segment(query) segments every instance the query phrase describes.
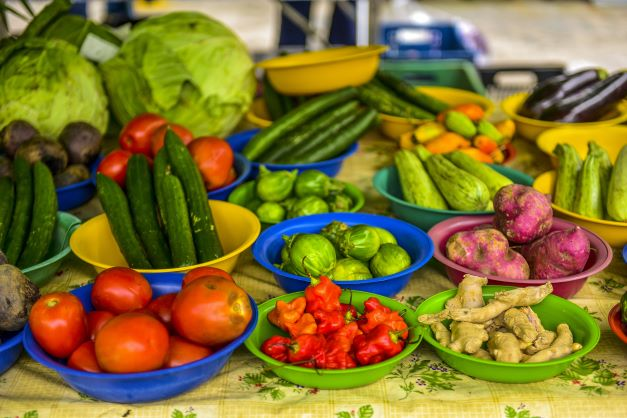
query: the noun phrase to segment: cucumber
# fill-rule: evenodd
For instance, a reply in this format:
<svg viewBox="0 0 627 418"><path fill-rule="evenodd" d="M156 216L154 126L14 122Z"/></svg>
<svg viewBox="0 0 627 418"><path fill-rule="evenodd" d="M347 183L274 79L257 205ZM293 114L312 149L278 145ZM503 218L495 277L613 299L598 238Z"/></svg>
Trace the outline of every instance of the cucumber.
<svg viewBox="0 0 627 418"><path fill-rule="evenodd" d="M416 154L408 150L401 150L396 152L394 159L403 195L404 200L416 205L429 208L446 210L448 207L445 200L428 174L423 164Z"/></svg>
<svg viewBox="0 0 627 418"><path fill-rule="evenodd" d="M445 116L445 122L444 124L447 129L464 137L469 139L477 134L477 128L472 121L468 116L460 112L454 111L448 111Z"/></svg>
<svg viewBox="0 0 627 418"><path fill-rule="evenodd" d="M163 180L167 174L171 174L171 167L165 147L162 147L157 153L153 162L153 182L159 215L161 222L165 228L165 223L166 221L164 216L163 209L165 202L165 198L162 189Z"/></svg>
<svg viewBox="0 0 627 418"><path fill-rule="evenodd" d="M125 260L131 268L151 269L152 266L148 258L138 235L133 224L128 202L124 192L116 182L103 174L97 173L96 181L97 185L97 194L108 220L113 235Z"/></svg>
<svg viewBox="0 0 627 418"><path fill-rule="evenodd" d="M615 162L614 168L612 172L608 190L608 196L606 206L608 217L612 220L622 222L627 222L627 146L623 146Z"/></svg>
<svg viewBox="0 0 627 418"><path fill-rule="evenodd" d="M604 207L606 203L608 195L608 189L610 181L612 169L612 164L608 154L606 150L598 145L595 141L590 141L588 145L589 145L589 149L595 152L599 155L599 176L601 191L602 200Z"/></svg>
<svg viewBox="0 0 627 418"><path fill-rule="evenodd" d="M455 151L444 156L459 168L467 172L481 180L488 188L491 200L494 196L502 187L513 183L510 179L495 171L488 165L478 161L463 152Z"/></svg>
<svg viewBox="0 0 627 418"><path fill-rule="evenodd" d="M497 129L492 123L484 119L478 121L476 126L477 134L484 135L496 142L498 144L502 144L504 137Z"/></svg>
<svg viewBox="0 0 627 418"><path fill-rule="evenodd" d="M165 147L174 173L180 180L184 190L186 199L196 252L197 260L201 263L213 260L222 256L223 252L207 197L207 193L200 173L193 159L184 144L173 131L168 130L165 137ZM168 231L172 230L169 226Z"/></svg>
<svg viewBox="0 0 627 418"><path fill-rule="evenodd" d="M172 265L167 240L160 227L158 219L157 208L151 172L147 158L142 154L134 154L128 161L126 180L126 188L134 225L143 244L150 262L154 268L167 268Z"/></svg>
<svg viewBox="0 0 627 418"><path fill-rule="evenodd" d="M0 250L4 250L4 242L8 232L13 212L14 199L15 197L14 185L12 181L9 177L2 177L0 180L0 195L2 198L0 201Z"/></svg>
<svg viewBox="0 0 627 418"><path fill-rule="evenodd" d="M291 110L292 107L290 98L282 95L276 91L265 74L262 80L263 86L263 96L267 109L270 114L271 120L275 121Z"/></svg>
<svg viewBox="0 0 627 418"><path fill-rule="evenodd" d="M8 234L6 240L7 241L5 254L9 264L16 264L21 253L29 231L33 202L33 186L31 165L21 157L16 157L14 161L13 169L15 181L15 201L12 219Z"/></svg>
<svg viewBox="0 0 627 418"><path fill-rule="evenodd" d="M382 113L401 117L418 119L423 120L433 120L436 118L433 114L399 98L390 94L388 91L373 84L369 84L359 87L359 97L361 101L367 105L376 109Z"/></svg>
<svg viewBox="0 0 627 418"><path fill-rule="evenodd" d="M169 197L165 202L164 210L170 246L172 250L172 259L175 267L189 266L197 263L194 241L184 192L181 183L177 177L173 175L166 175L163 181L163 193Z"/></svg>
<svg viewBox="0 0 627 418"><path fill-rule="evenodd" d="M576 194L573 206L573 211L581 215L602 220L604 212L599 171L601 156L598 152L591 147L589 142L588 154L583 164L578 176Z"/></svg>
<svg viewBox="0 0 627 418"><path fill-rule="evenodd" d="M380 70L376 74L376 79L395 92L404 99L415 105L428 111L436 114L446 110L450 107L448 104L430 95L424 93L417 89L409 83L404 80L384 71Z"/></svg>
<svg viewBox="0 0 627 418"><path fill-rule="evenodd" d="M21 268L29 267L38 263L43 260L52 241L56 220L58 205L56 191L52 175L48 167L42 161L36 161L33 166L33 191L34 199L30 231L23 250L18 260L17 266Z"/></svg>
<svg viewBox="0 0 627 418"><path fill-rule="evenodd" d="M569 211L573 211L574 204L577 186L577 180L581 166L581 160L575 148L569 144L565 143L556 145L553 154L557 156L558 162L557 175L554 193L554 203L559 207Z"/></svg>
<svg viewBox="0 0 627 418"><path fill-rule="evenodd" d="M347 87L334 92L319 96L306 102L300 106L292 110L253 137L243 150L243 155L253 162L273 145L279 138L295 128L311 119L311 118L340 103L353 99L357 94L357 90L352 87Z"/></svg>

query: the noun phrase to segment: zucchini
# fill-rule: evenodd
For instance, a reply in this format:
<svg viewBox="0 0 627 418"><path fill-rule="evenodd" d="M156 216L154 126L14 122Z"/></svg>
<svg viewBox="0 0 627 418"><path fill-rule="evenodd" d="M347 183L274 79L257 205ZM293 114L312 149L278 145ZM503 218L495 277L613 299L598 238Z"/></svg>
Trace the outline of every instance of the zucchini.
<svg viewBox="0 0 627 418"><path fill-rule="evenodd" d="M319 96L306 102L300 106L292 110L253 137L243 150L243 155L253 162L273 145L278 139L296 127L308 121L313 117L338 104L353 99L357 94L356 88L351 87L347 87L334 92Z"/></svg>
<svg viewBox="0 0 627 418"><path fill-rule="evenodd" d="M16 157L13 166L15 182L15 201L12 219L8 234L5 254L9 264L16 264L21 253L29 231L33 202L33 186L31 165L21 157Z"/></svg>
<svg viewBox="0 0 627 418"><path fill-rule="evenodd" d="M553 199L555 204L559 207L569 211L573 211L577 185L577 180L581 166L581 160L577 152L573 146L566 143L556 145L553 153L558 159L557 175Z"/></svg>
<svg viewBox="0 0 627 418"><path fill-rule="evenodd" d="M492 123L484 119L482 119L477 122L476 131L477 129L477 134L484 135L496 142L498 144L503 144L504 137Z"/></svg>
<svg viewBox="0 0 627 418"><path fill-rule="evenodd" d="M56 220L58 205L56 191L52 175L48 167L42 161L36 161L33 166L33 191L34 199L30 231L23 250L18 260L17 266L21 268L29 267L38 263L43 260L52 241Z"/></svg>
<svg viewBox="0 0 627 418"><path fill-rule="evenodd" d="M4 242L11 224L11 220L13 212L13 209L15 194L13 181L8 177L2 177L0 180L0 195L2 198L0 201L0 251L4 249Z"/></svg>
<svg viewBox="0 0 627 418"><path fill-rule="evenodd" d="M424 207L444 210L448 209L446 202L425 169L423 164L415 153L408 150L401 150L396 152L394 159L403 195L404 200L413 204Z"/></svg>
<svg viewBox="0 0 627 418"><path fill-rule="evenodd" d="M184 192L181 183L177 177L173 175L166 175L162 183L164 194L169 197L165 202L164 210L170 246L172 250L172 259L175 267L190 266L196 264L197 262L194 240Z"/></svg>
<svg viewBox="0 0 627 418"><path fill-rule="evenodd" d="M604 212L599 171L601 159L601 155L588 143L588 154L584 161L577 180L577 188L573 207L573 211L581 215L602 220Z"/></svg>
<svg viewBox="0 0 627 418"><path fill-rule="evenodd" d="M476 177L486 185L489 191L490 199L493 199L494 195L503 187L513 183L510 179L495 171L488 165L478 161L463 152L455 151L444 156L459 168L471 174Z"/></svg>
<svg viewBox="0 0 627 418"><path fill-rule="evenodd" d="M622 147L617 158L612 172L608 190L608 196L606 206L608 217L612 220L622 222L627 222L627 145Z"/></svg>
<svg viewBox="0 0 627 418"><path fill-rule="evenodd" d="M120 251L131 268L150 269L152 266L146 254L145 250L133 224L128 202L124 192L116 182L103 174L97 173L96 180L98 197L109 222L111 231L119 247Z"/></svg>
<svg viewBox="0 0 627 418"><path fill-rule="evenodd" d="M379 70L376 75L376 80L378 80L405 100L432 113L437 114L446 110L450 107L448 104L440 100L417 89L409 83L402 79L397 77L390 73L385 71Z"/></svg>
<svg viewBox="0 0 627 418"><path fill-rule="evenodd" d="M391 94L386 90L373 84L367 84L359 87L359 99L365 104L376 109L380 112L385 114L408 118L424 120L433 120L436 118L433 114Z"/></svg>
<svg viewBox="0 0 627 418"><path fill-rule="evenodd" d="M153 182L155 194L160 219L165 229L165 223L166 221L164 216L163 209L165 202L165 198L162 189L163 180L167 174L171 174L171 167L165 147L162 147L157 153L153 162Z"/></svg>
<svg viewBox="0 0 627 418"><path fill-rule="evenodd" d="M588 145L589 145L589 149L595 152L599 155L599 177L601 190L602 202L605 207L607 201L608 191L611 175L612 169L612 164L608 154L606 150L598 145L595 141L590 141Z"/></svg>
<svg viewBox="0 0 627 418"><path fill-rule="evenodd" d="M150 262L154 268L167 268L172 265L169 249L164 235L159 225L156 200L151 172L147 158L142 154L134 154L128 161L126 180L126 189L134 225L143 244Z"/></svg>
<svg viewBox="0 0 627 418"><path fill-rule="evenodd" d="M468 116L460 112L454 111L448 111L445 116L445 125L448 130L458 134L466 138L470 139L477 134L477 128L472 121Z"/></svg>
<svg viewBox="0 0 627 418"><path fill-rule="evenodd" d="M223 252L209 203L205 186L200 173L193 159L184 144L174 132L168 129L165 138L165 146L173 172L180 180L184 190L189 211L188 215L192 229L197 258L200 263L213 260L222 256ZM166 221L167 231L173 230L168 226Z"/></svg>

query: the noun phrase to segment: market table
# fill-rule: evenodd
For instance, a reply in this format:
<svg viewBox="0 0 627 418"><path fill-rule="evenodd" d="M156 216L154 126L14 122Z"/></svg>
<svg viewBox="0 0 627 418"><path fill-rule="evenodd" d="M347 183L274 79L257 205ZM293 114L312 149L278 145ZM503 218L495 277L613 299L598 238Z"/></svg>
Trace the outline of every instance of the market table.
<svg viewBox="0 0 627 418"><path fill-rule="evenodd" d="M608 312L619 300L627 284L627 266L615 248L613 262L606 270L590 278L572 301L588 310L601 326L601 340L596 348L560 375L544 382L514 385L488 382L465 376L442 363L425 341L386 378L366 387L336 391L312 389L294 385L277 377L243 347L236 351L227 365L214 379L187 393L171 399L145 404L117 404L101 402L77 392L64 383L56 373L35 362L25 352L16 364L0 377L0 417L167 417L178 418L256 416L315 416L349 418L427 416L528 418L535 417L627 417L627 400L625 385L627 378L627 346L610 331L607 320ZM372 176L377 169L391 164L396 144L373 133L360 141L359 151L347 160L338 178L353 183L363 190L366 196L365 212L391 215L387 202L372 187ZM254 261L248 250L242 256L233 274L235 281L260 302L284 293L270 274ZM414 308L425 298L454 286L437 262L432 260L412 277L409 285L396 298ZM43 293L70 290L89 282L95 275L93 268L70 255L50 284L41 289ZM549 169L549 159L528 142L516 140L517 156L509 165L534 176ZM101 211L96 199L72 212L85 220Z"/></svg>

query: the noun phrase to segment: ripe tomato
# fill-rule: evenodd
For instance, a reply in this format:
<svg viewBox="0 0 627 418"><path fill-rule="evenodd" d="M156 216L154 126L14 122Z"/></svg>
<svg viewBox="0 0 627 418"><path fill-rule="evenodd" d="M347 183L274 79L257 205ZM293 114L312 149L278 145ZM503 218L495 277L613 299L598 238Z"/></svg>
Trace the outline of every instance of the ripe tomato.
<svg viewBox="0 0 627 418"><path fill-rule="evenodd" d="M189 144L193 139L193 133L182 125L174 124L170 124L168 125L162 126L155 130L153 134L151 139L152 155L156 156L157 152L163 147L166 133L168 128L174 131L179 137L185 145Z"/></svg>
<svg viewBox="0 0 627 418"><path fill-rule="evenodd" d="M124 313L108 321L98 333L95 342L95 352L98 363L103 371L115 373L128 373L148 371L161 368L165 361L169 348L169 337L167 329L160 321L149 315L141 313Z"/></svg>
<svg viewBox="0 0 627 418"><path fill-rule="evenodd" d="M236 172L234 167L231 167L227 176L226 182L225 183L222 187L226 186L234 182L237 178L237 172Z"/></svg>
<svg viewBox="0 0 627 418"><path fill-rule="evenodd" d="M91 311L87 313L87 319L88 329L90 336L91 341L95 340L95 336L105 323L115 316L113 313L106 311Z"/></svg>
<svg viewBox="0 0 627 418"><path fill-rule="evenodd" d="M215 277L202 277L189 284L179 292L172 306L172 325L179 335L191 341L204 345L212 346L231 341L241 335L252 318L252 311L248 295L238 286L233 282L224 278Z"/></svg>
<svg viewBox="0 0 627 418"><path fill-rule="evenodd" d="M71 355L68 360L67 366L74 369L84 371L98 373L102 372L102 371L97 362L95 351L95 346L93 341L86 341L79 346Z"/></svg>
<svg viewBox="0 0 627 418"><path fill-rule="evenodd" d="M195 280L201 277L211 276L215 276L222 277L231 281L234 281L230 274L223 270L217 268L211 267L198 267L193 269L186 273L183 279L182 287L184 287Z"/></svg>
<svg viewBox="0 0 627 418"><path fill-rule="evenodd" d="M123 189L125 186L125 180L128 162L128 161L132 155L129 151L117 149L106 155L97 168L97 172L105 175L115 180Z"/></svg>
<svg viewBox="0 0 627 418"><path fill-rule="evenodd" d="M164 367L168 368L180 366L191 362L199 360L208 356L212 353L211 349L188 341L178 336L171 335L170 338L170 345L168 354L165 362Z"/></svg>
<svg viewBox="0 0 627 418"><path fill-rule="evenodd" d="M225 185L229 176L229 172L233 165L234 157L233 152L228 142L220 138L212 137L202 137L196 139L189 143L188 148L194 160L202 175L208 190L213 190L221 187Z"/></svg>
<svg viewBox="0 0 627 418"><path fill-rule="evenodd" d="M173 302L176 296L176 293L171 293L162 295L153 300L148 304L147 309L155 315L159 319L168 327L170 327L171 319L171 310Z"/></svg>
<svg viewBox="0 0 627 418"><path fill-rule="evenodd" d="M145 113L137 116L127 123L120 134L119 143L121 148L132 153L140 153L144 154L148 157L152 157L151 144L152 135L158 128L167 124L167 120L159 115L149 113Z"/></svg>
<svg viewBox="0 0 627 418"><path fill-rule="evenodd" d="M92 305L98 310L105 310L117 314L143 308L149 303L152 297L152 290L147 280L139 273L129 268L123 267L112 267L102 272L96 277L91 294Z"/></svg>
<svg viewBox="0 0 627 418"><path fill-rule="evenodd" d="M88 339L88 332L86 315L81 301L75 296L67 292L54 292L43 296L33 304L29 317L29 324L35 339L48 354L58 358L66 358L83 342Z"/></svg>

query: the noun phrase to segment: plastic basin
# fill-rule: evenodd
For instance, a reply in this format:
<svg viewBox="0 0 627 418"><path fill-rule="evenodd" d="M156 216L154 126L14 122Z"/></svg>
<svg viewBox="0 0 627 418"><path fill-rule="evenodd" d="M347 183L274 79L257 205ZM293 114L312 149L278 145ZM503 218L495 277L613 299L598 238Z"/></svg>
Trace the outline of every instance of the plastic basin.
<svg viewBox="0 0 627 418"><path fill-rule="evenodd" d="M66 211L81 206L92 198L96 192L95 185L91 179L88 179L66 186L56 188L58 204L58 209L61 211ZM100 154L95 161L89 167L90 173L94 173L103 158Z"/></svg>
<svg viewBox="0 0 627 418"><path fill-rule="evenodd" d="M9 369L18 359L22 351L23 345L22 346L23 331L18 331L16 332L0 333L0 375Z"/></svg>

